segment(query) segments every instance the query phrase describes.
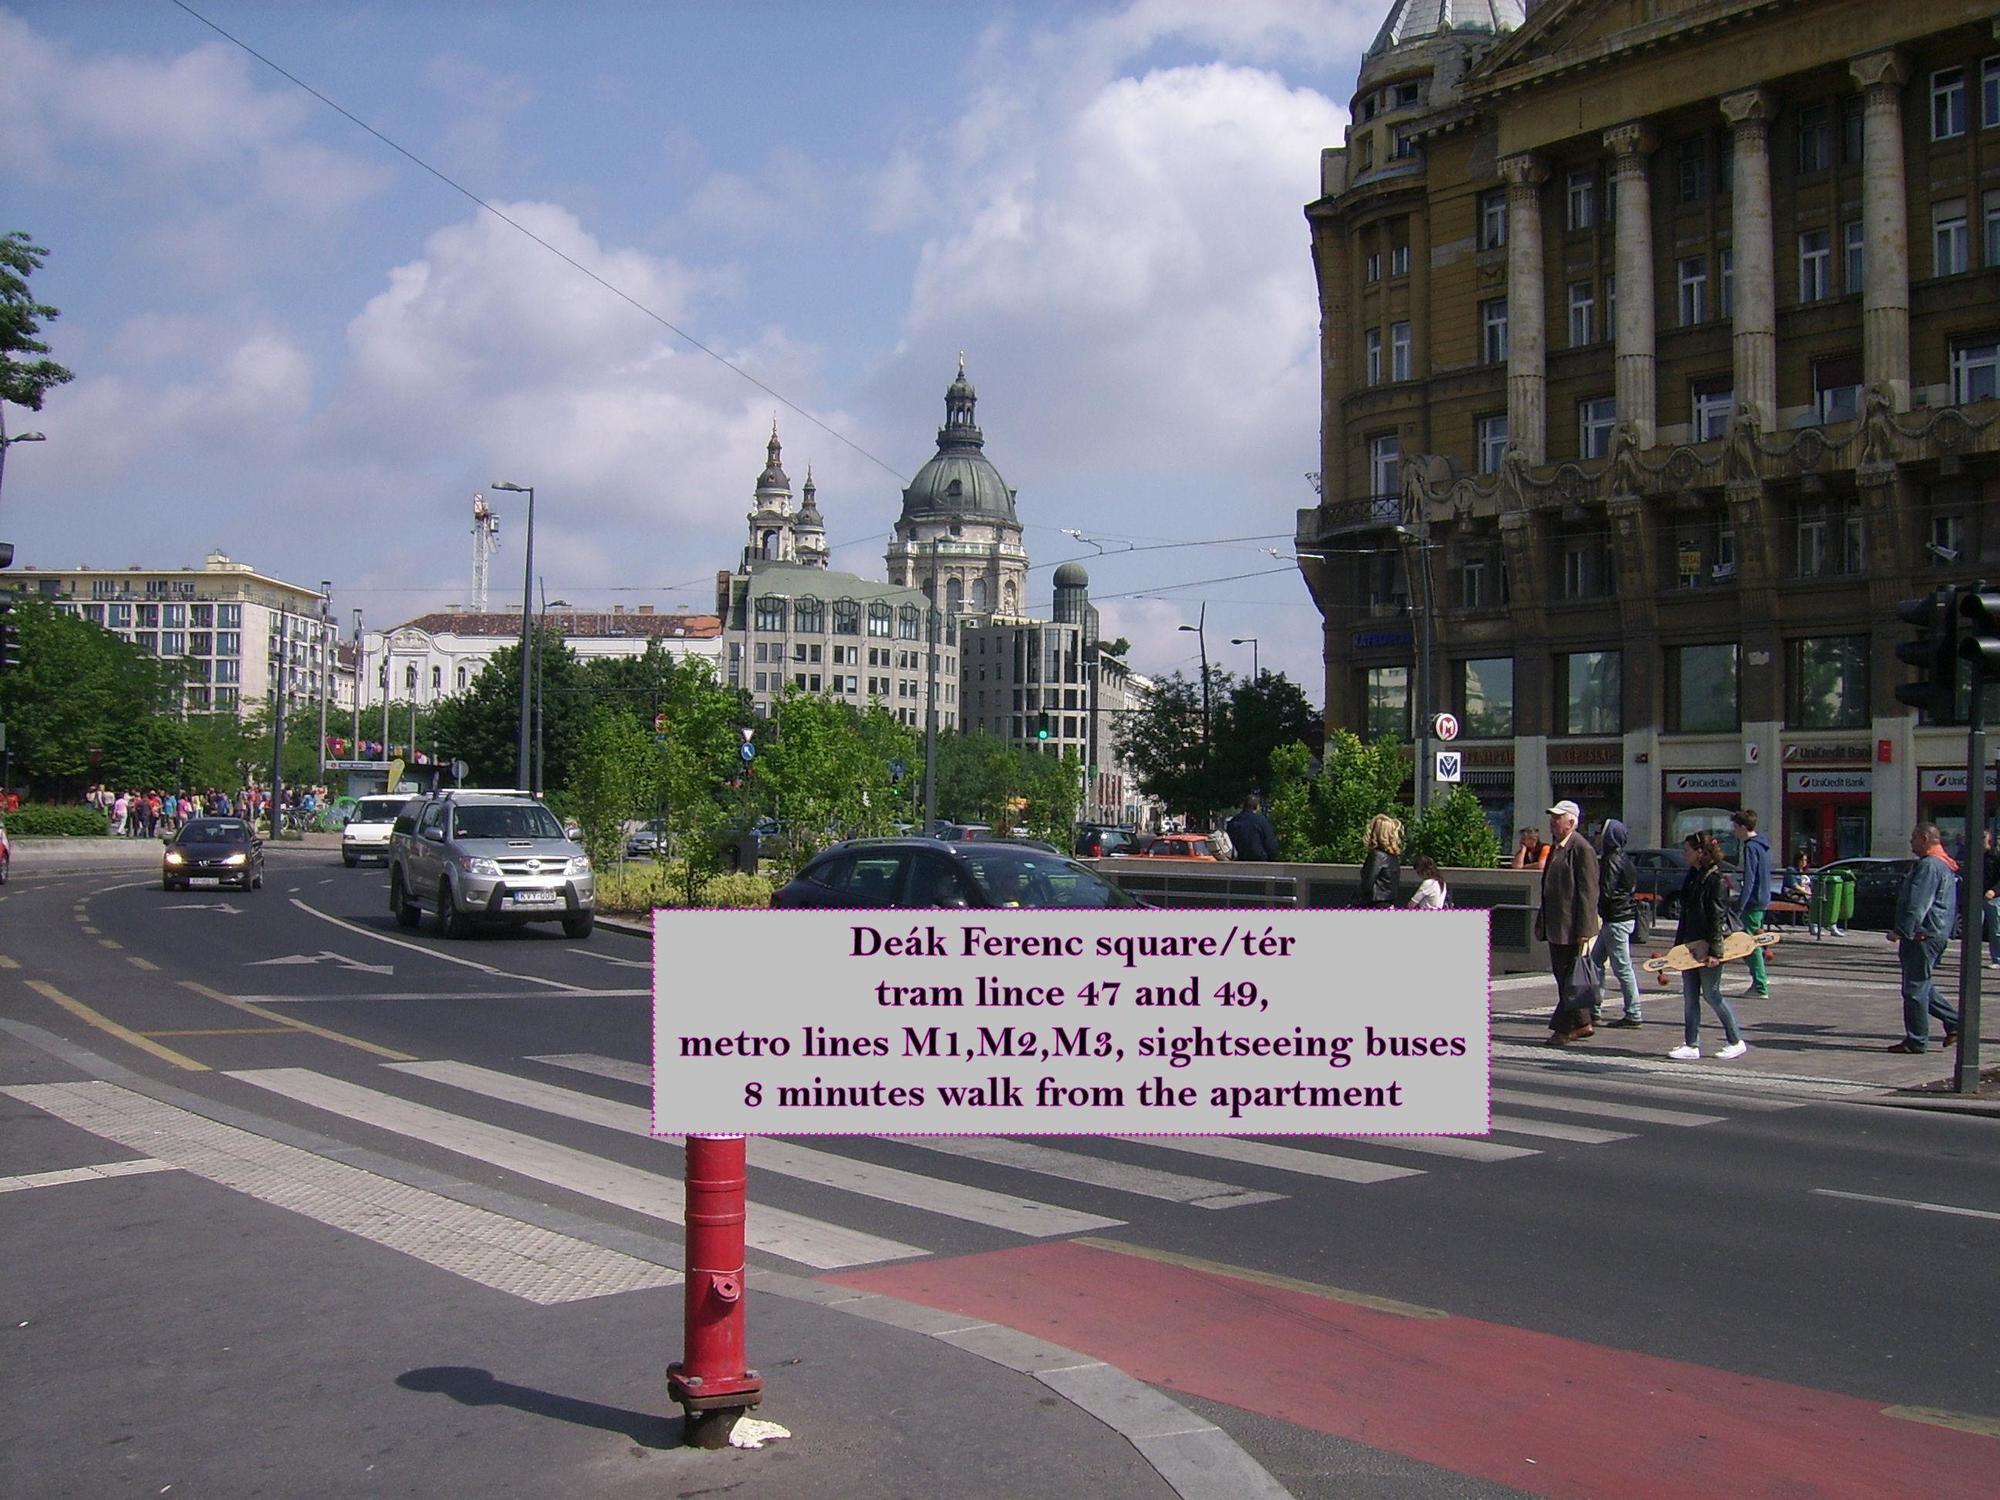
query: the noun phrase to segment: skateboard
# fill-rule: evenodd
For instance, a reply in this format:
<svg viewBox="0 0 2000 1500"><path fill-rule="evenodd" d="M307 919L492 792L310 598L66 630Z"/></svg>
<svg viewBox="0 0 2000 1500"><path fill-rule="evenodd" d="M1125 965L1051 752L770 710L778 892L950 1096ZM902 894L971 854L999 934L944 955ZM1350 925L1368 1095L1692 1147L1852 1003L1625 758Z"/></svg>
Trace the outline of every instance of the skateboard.
<svg viewBox="0 0 2000 1500"><path fill-rule="evenodd" d="M1669 984L1669 974L1688 971L1702 967L1705 960L1696 956L1691 944L1679 944L1671 948L1666 954L1645 960L1640 967L1657 975L1659 984ZM1719 958L1724 962L1741 959L1756 951L1776 945L1781 939L1781 934L1773 931L1757 932L1737 931L1726 936Z"/></svg>

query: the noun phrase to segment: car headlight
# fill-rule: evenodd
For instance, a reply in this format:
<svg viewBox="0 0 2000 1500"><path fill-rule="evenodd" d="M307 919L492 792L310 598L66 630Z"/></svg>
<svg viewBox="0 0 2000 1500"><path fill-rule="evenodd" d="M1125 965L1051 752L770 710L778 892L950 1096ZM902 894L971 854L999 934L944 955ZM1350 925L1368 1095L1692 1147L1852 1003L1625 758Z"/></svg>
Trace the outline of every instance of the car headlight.
<svg viewBox="0 0 2000 1500"><path fill-rule="evenodd" d="M240 866L246 864L248 858L247 854L239 852L228 855L223 862L228 866Z"/></svg>
<svg viewBox="0 0 2000 1500"><path fill-rule="evenodd" d="M462 856L458 862L461 868L468 874L493 877L499 876L502 872L498 864L493 860L476 856Z"/></svg>
<svg viewBox="0 0 2000 1500"><path fill-rule="evenodd" d="M566 873L573 875L589 875L592 870L592 865L588 856L576 856L569 860Z"/></svg>
<svg viewBox="0 0 2000 1500"><path fill-rule="evenodd" d="M165 863L171 865L180 865L185 863L185 856L177 850L168 850L164 857Z"/></svg>

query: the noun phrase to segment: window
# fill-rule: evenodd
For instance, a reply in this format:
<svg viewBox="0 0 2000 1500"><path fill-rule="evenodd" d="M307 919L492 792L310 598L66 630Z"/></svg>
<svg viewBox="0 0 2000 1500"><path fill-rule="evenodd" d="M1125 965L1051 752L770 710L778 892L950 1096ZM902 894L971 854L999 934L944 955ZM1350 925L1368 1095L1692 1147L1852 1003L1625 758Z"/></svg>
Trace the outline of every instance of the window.
<svg viewBox="0 0 2000 1500"><path fill-rule="evenodd" d="M1690 327L1706 321L1707 279L1706 257L1682 258L1678 264L1679 307L1681 327Z"/></svg>
<svg viewBox="0 0 2000 1500"><path fill-rule="evenodd" d="M1677 151L1678 194L1680 203L1694 203L1706 199L1710 193L1708 142L1704 136L1681 141Z"/></svg>
<svg viewBox="0 0 2000 1500"><path fill-rule="evenodd" d="M886 603L876 602L869 605L867 634L872 638L885 639L892 637L892 610Z"/></svg>
<svg viewBox="0 0 2000 1500"><path fill-rule="evenodd" d="M1801 233L1798 238L1798 294L1800 303L1809 303L1829 297L1830 237L1828 230L1820 229Z"/></svg>
<svg viewBox="0 0 2000 1500"><path fill-rule="evenodd" d="M221 656L239 656L241 651L241 632L223 632L216 635L216 655Z"/></svg>
<svg viewBox="0 0 2000 1500"><path fill-rule="evenodd" d="M417 689L418 673L416 665L411 664L406 666L405 679L406 690L414 697Z"/></svg>
<svg viewBox="0 0 2000 1500"><path fill-rule="evenodd" d="M1683 733L1734 733L1739 729L1738 690L1738 645L1728 644L1681 646L1669 652L1671 731Z"/></svg>
<svg viewBox="0 0 2000 1500"><path fill-rule="evenodd" d="M861 613L859 604L851 599L842 599L835 602L832 613L833 617L833 634L857 636L861 633L860 617Z"/></svg>
<svg viewBox="0 0 2000 1500"><path fill-rule="evenodd" d="M137 607L137 617L139 629L158 629L160 609L157 604L142 604Z"/></svg>
<svg viewBox="0 0 2000 1500"><path fill-rule="evenodd" d="M1862 160L1865 148L1864 115L1863 101L1859 95L1849 95L1842 98L1840 105L1840 160L1845 165L1857 164Z"/></svg>
<svg viewBox="0 0 2000 1500"><path fill-rule="evenodd" d="M823 601L816 597L808 595L798 600L794 610L794 630L801 634L823 634L825 630L825 606Z"/></svg>
<svg viewBox="0 0 2000 1500"><path fill-rule="evenodd" d="M240 663L232 659L227 660L218 660L215 664L215 681L219 683L232 684L240 681Z"/></svg>
<svg viewBox="0 0 2000 1500"><path fill-rule="evenodd" d="M1927 553L1933 566L1942 567L1954 565L1964 554L1963 517L1955 513L1931 516L1930 541ZM165 650L163 644L163 654L171 655L178 654Z"/></svg>
<svg viewBox="0 0 2000 1500"><path fill-rule="evenodd" d="M1850 354L1814 361L1812 367L1815 419L1822 424L1855 419L1859 414L1862 380L1861 360L1858 356Z"/></svg>
<svg viewBox="0 0 2000 1500"><path fill-rule="evenodd" d="M1561 732L1570 735L1600 735L1621 733L1620 688L1621 653L1614 651L1573 653L1559 659L1561 670L1559 680L1565 684L1563 703L1565 711Z"/></svg>
<svg viewBox="0 0 2000 1500"><path fill-rule="evenodd" d="M1607 338L1615 338L1617 326L1616 274L1606 274L1603 279L1606 314L1604 322Z"/></svg>
<svg viewBox="0 0 2000 1500"><path fill-rule="evenodd" d="M1849 295L1859 295L1864 289L1865 265L1865 233L1863 221L1848 221L1843 227L1844 263L1844 291Z"/></svg>
<svg viewBox="0 0 2000 1500"><path fill-rule="evenodd" d="M1472 609L1486 608L1492 602L1489 597L1490 588L1488 559L1482 556L1466 558L1460 565L1458 572L1458 603L1461 608Z"/></svg>
<svg viewBox="0 0 2000 1500"><path fill-rule="evenodd" d="M1467 660L1459 664L1459 695L1463 733L1468 739L1506 739L1514 734L1514 660L1508 657Z"/></svg>
<svg viewBox="0 0 2000 1500"><path fill-rule="evenodd" d="M1598 334L1598 295L1589 282L1570 282L1570 348L1578 348L1596 341Z"/></svg>
<svg viewBox="0 0 2000 1500"><path fill-rule="evenodd" d="M1595 169L1579 169L1570 171L1567 178L1567 227L1572 231L1592 228L1599 222L1598 203L1598 177Z"/></svg>
<svg viewBox="0 0 2000 1500"><path fill-rule="evenodd" d="M1508 317L1508 302L1503 298L1480 303L1483 357L1486 364L1504 364L1509 356Z"/></svg>
<svg viewBox="0 0 2000 1500"><path fill-rule="evenodd" d="M1371 251L1365 256L1364 269L1364 281L1371 284L1379 281L1381 274L1381 258L1379 252Z"/></svg>
<svg viewBox="0 0 2000 1500"><path fill-rule="evenodd" d="M2000 266L2000 190L1990 190L1983 197L1983 263L1989 267Z"/></svg>
<svg viewBox="0 0 2000 1500"><path fill-rule="evenodd" d="M1695 382L1691 389L1691 423L1693 441L1701 442L1726 436L1734 404L1732 383L1726 380Z"/></svg>
<svg viewBox="0 0 2000 1500"><path fill-rule="evenodd" d="M1589 398L1579 403L1579 455L1586 458L1602 458L1608 456L1612 434L1616 418L1614 397Z"/></svg>
<svg viewBox="0 0 2000 1500"><path fill-rule="evenodd" d="M2000 340L1989 338L1982 342L1954 346L1951 358L1952 401L1955 405L2000 398Z"/></svg>
<svg viewBox="0 0 2000 1500"><path fill-rule="evenodd" d="M1369 450L1371 495L1379 497L1400 495L1400 448L1398 435L1391 433L1369 438Z"/></svg>
<svg viewBox="0 0 2000 1500"><path fill-rule="evenodd" d="M183 630L186 625L186 606L179 604L168 604L163 607L163 629Z"/></svg>
<svg viewBox="0 0 2000 1500"><path fill-rule="evenodd" d="M1791 727L1798 729L1856 729L1868 725L1867 681L1868 669L1868 638L1864 636L1837 636L1795 640L1788 643L1789 713Z"/></svg>
<svg viewBox="0 0 2000 1500"><path fill-rule="evenodd" d="M457 689L462 692L468 688L470 673L467 666L462 665L457 668Z"/></svg>
<svg viewBox="0 0 2000 1500"><path fill-rule="evenodd" d="M1507 206L1505 190L1494 190L1481 195L1479 199L1479 220L1478 243L1480 249L1492 249L1504 246L1507 242Z"/></svg>
<svg viewBox="0 0 2000 1500"><path fill-rule="evenodd" d="M1390 255L1390 275L1395 276L1408 276L1410 268L1410 247L1407 242L1392 245Z"/></svg>
<svg viewBox="0 0 2000 1500"><path fill-rule="evenodd" d="M241 630L242 608L241 604L223 604L217 606L216 628L226 630Z"/></svg>
<svg viewBox="0 0 2000 1500"><path fill-rule="evenodd" d="M1365 336L1364 381L1366 386L1372 387L1380 384L1382 379L1382 342L1380 329L1372 328L1367 330Z"/></svg>
<svg viewBox="0 0 2000 1500"><path fill-rule="evenodd" d="M1388 737L1400 740L1408 737L1409 721L1408 668L1403 666L1369 668L1366 674L1366 734L1369 739Z"/></svg>
<svg viewBox="0 0 2000 1500"><path fill-rule="evenodd" d="M1358 144L1358 170L1364 173L1372 169L1374 164L1374 138L1372 132L1363 134Z"/></svg>
<svg viewBox="0 0 2000 1500"><path fill-rule="evenodd" d="M760 596L755 602L755 629L760 632L782 633L785 629L789 611L785 597L773 595Z"/></svg>
<svg viewBox="0 0 2000 1500"><path fill-rule="evenodd" d="M1565 547L1563 574L1563 598L1576 599L1588 597L1592 592L1589 571L1589 549L1582 545L1573 543Z"/></svg>
<svg viewBox="0 0 2000 1500"><path fill-rule="evenodd" d="M1827 105L1819 105L1800 110L1797 119L1797 171L1802 174L1826 170L1832 165L1833 145L1831 111Z"/></svg>
<svg viewBox="0 0 2000 1500"><path fill-rule="evenodd" d="M1390 156L1392 160L1400 160L1410 158L1416 154L1414 140L1406 127L1398 126L1391 130L1391 149Z"/></svg>
<svg viewBox="0 0 2000 1500"><path fill-rule="evenodd" d="M212 629L214 624L214 606L209 604L197 604L190 607L191 627L198 629Z"/></svg>
<svg viewBox="0 0 2000 1500"><path fill-rule="evenodd" d="M1933 221L1934 275L1941 276L1961 274L1969 269L1969 241L1965 199L1942 200L1933 205L1932 214Z"/></svg>
<svg viewBox="0 0 2000 1500"><path fill-rule="evenodd" d="M186 637L184 633L179 631L168 631L161 634L161 655L169 657L179 657L187 654Z"/></svg>
<svg viewBox="0 0 2000 1500"><path fill-rule="evenodd" d="M108 606L109 612L109 625L111 629L128 630L132 627L132 606L127 603L113 603Z"/></svg>
<svg viewBox="0 0 2000 1500"><path fill-rule="evenodd" d="M1479 417L1476 422L1478 469L1480 473L1499 473L1509 439L1508 416L1504 413Z"/></svg>
<svg viewBox="0 0 2000 1500"><path fill-rule="evenodd" d="M1391 324L1391 379L1395 381L1406 381L1412 378L1412 356L1411 325L1407 321Z"/></svg>
<svg viewBox="0 0 2000 1500"><path fill-rule="evenodd" d="M1393 94L1394 108L1406 108L1416 106L1420 99L1420 86L1415 80L1396 85Z"/></svg>
<svg viewBox="0 0 2000 1500"><path fill-rule="evenodd" d="M1724 248L1718 252L1718 317L1724 320L1733 319L1733 249Z"/></svg>
<svg viewBox="0 0 2000 1500"><path fill-rule="evenodd" d="M1982 128L2000 127L2000 55L1983 60L1980 73L1982 106L1981 111Z"/></svg>
<svg viewBox="0 0 2000 1500"><path fill-rule="evenodd" d="M898 615L898 638L905 640L919 640L922 635L922 610L913 604L907 604L899 608Z"/></svg>
<svg viewBox="0 0 2000 1500"><path fill-rule="evenodd" d="M211 633L198 631L190 635L189 654L204 657L212 655L214 638Z"/></svg>
<svg viewBox="0 0 2000 1500"><path fill-rule="evenodd" d="M1964 134L1967 128L1967 107L1965 69L1961 67L1933 72L1931 82L1931 139L1935 141L1951 138Z"/></svg>
<svg viewBox="0 0 2000 1500"><path fill-rule="evenodd" d="M431 691L434 698L441 695L443 682L443 670L441 666L433 665L431 672Z"/></svg>
<svg viewBox="0 0 2000 1500"><path fill-rule="evenodd" d="M1797 524L1795 574L1801 578L1813 578L1828 572L1827 538L1828 526L1824 506L1814 506L1800 510Z"/></svg>

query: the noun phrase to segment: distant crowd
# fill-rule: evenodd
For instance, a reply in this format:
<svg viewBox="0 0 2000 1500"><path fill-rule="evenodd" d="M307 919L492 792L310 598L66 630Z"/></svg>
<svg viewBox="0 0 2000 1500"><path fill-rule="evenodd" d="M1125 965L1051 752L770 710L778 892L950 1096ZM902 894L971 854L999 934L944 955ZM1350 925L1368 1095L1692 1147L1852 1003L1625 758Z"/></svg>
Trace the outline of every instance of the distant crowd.
<svg viewBox="0 0 2000 1500"><path fill-rule="evenodd" d="M251 822L270 822L271 794L264 788L251 786L232 792L216 788L167 791L94 785L86 792L85 803L104 812L110 836L152 838L174 833L191 818L202 816L239 817ZM328 801L329 794L324 785L285 789L283 821L286 826L309 826Z"/></svg>

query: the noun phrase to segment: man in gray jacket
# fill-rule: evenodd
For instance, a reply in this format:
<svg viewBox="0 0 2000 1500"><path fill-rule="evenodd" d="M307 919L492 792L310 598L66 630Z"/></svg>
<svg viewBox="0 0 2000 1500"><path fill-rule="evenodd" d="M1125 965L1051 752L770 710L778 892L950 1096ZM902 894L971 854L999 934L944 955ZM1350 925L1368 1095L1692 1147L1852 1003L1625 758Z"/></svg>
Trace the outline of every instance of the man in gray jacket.
<svg viewBox="0 0 2000 1500"><path fill-rule="evenodd" d="M1912 832L1910 848L1917 858L1899 890L1892 928L1886 938L1898 943L1905 1031L1904 1039L1886 1049L1892 1053L1921 1054L1929 1048L1929 1016L1936 1015L1944 1027L1944 1045L1954 1044L1960 1023L1959 1012L1944 999L1934 980L1934 970L1946 949L1956 913L1957 872L1942 848L1937 825L1921 822Z"/></svg>

